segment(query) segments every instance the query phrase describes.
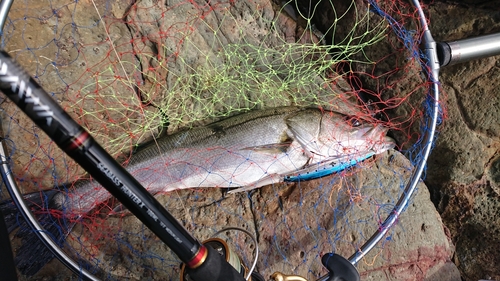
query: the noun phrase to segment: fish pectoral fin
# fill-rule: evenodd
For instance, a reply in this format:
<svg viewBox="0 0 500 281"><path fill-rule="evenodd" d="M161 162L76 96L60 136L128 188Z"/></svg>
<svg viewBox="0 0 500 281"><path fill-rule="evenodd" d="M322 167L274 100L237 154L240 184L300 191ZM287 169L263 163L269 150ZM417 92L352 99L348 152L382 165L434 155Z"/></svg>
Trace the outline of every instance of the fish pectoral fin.
<svg viewBox="0 0 500 281"><path fill-rule="evenodd" d="M244 186L230 190L226 193L231 194L242 192L244 191L248 191L264 186L284 181L283 180L283 176L275 173L276 174L270 174L262 178L251 185L247 186Z"/></svg>
<svg viewBox="0 0 500 281"><path fill-rule="evenodd" d="M265 145L249 147L243 148L243 150L250 150L261 153L272 154L279 154L287 152L287 151L290 147L292 142L285 142L281 143L277 143Z"/></svg>

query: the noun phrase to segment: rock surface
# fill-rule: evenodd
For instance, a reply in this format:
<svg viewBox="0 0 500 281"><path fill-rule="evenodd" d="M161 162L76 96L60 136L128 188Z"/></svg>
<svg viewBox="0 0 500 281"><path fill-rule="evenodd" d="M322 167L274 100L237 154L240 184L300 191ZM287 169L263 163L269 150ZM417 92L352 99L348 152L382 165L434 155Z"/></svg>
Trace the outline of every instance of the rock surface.
<svg viewBox="0 0 500 281"><path fill-rule="evenodd" d="M429 161L426 183L431 191L432 197L446 225L449 229L452 240L456 245L456 251L454 259L465 280L474 280L483 279L500 280L500 270L498 256L500 249L500 231L498 217L500 206L497 172L497 162L500 147L499 130L500 81L499 76L500 57L497 56L446 67L441 70L441 78L447 111L447 117L441 126L438 140ZM498 1L485 1L483 9L475 9L465 6L437 3L431 7L432 30L436 40L450 41L493 33L500 31Z"/></svg>
<svg viewBox="0 0 500 281"><path fill-rule="evenodd" d="M498 116L499 100L499 57L494 57L445 68L440 71L445 100L446 118L440 128L438 141L428 164L426 183L431 192L422 183L395 227L389 231L388 236L357 265L363 280L460 280L456 264L465 280L492 279L500 280L498 253L500 249L499 226L500 169ZM410 163L399 153L392 151L346 174L336 175L305 183L266 187L252 193L225 197L221 190L198 191L188 190L159 197L199 240L208 238L223 226L239 226L257 235L260 251L258 270L267 276L276 270L305 276L312 280L325 273L319 261L320 255L333 251L348 257L375 231L378 223L385 218L399 196L411 169ZM38 12L36 17L24 19L25 7L15 5L10 18L15 19L7 45L18 61L51 92L60 93L62 88L81 89L93 84L89 69L105 72L116 63L109 54L111 50L105 31L95 33L93 29L79 28L77 36L68 29L58 29L57 40L51 41L54 26L65 26L77 21L82 26L101 24L97 17L88 18L85 11L94 9L89 2L79 1L78 10L72 10L52 0L54 7L64 7L56 11L44 11L45 4L30 3L29 9ZM95 224L107 228L119 227L125 232L144 233L115 246L117 237L103 237L98 229L81 235L100 245L106 254L121 253L109 261L111 267L107 277L120 279L127 274L131 279L174 280L179 272L177 259L168 255L169 251L132 217L112 217ZM137 76L135 83L142 85L143 93L148 93L155 81L172 75L170 68L159 67L151 55L160 53L156 48L163 38L154 37L156 33L147 31L168 26L168 20L157 27L149 22L163 15L146 10L154 1L141 1L145 8L133 15L124 0L97 4L116 17L135 16L146 25L128 27L120 21L105 20L112 27L108 31L123 60L143 64L144 76ZM434 39L448 41L500 30L498 8L489 2L473 10L455 4L435 3L428 7ZM263 0L240 6L233 12L239 23L249 24L244 35L249 42L259 42L269 26L267 21L278 15L276 6ZM24 280L70 280L76 278L57 261L53 261L34 277ZM93 131L100 132L100 141L105 143L123 131L103 127L98 121L104 117L104 113L82 119ZM229 237L248 265L254 248L246 235L229 233ZM289 16L281 15L279 30L287 40L295 41L299 29ZM125 83L111 83L102 89L103 93L130 92L130 85ZM239 38L230 29L220 29L223 41L212 43L224 45ZM37 142L27 133L17 137L20 145L24 139L27 150ZM208 19L229 28L235 22L220 16ZM190 64L195 65L202 59L217 59L214 52L204 57L190 56ZM211 42L200 33L192 37L200 47ZM394 92L417 87L395 82ZM411 115L411 110L398 107L396 114L402 116ZM124 72L134 78L133 65L127 65ZM250 16L259 11L262 21L253 22ZM75 48L87 42L101 42L88 48ZM269 40L266 47L276 48L280 41ZM152 97L143 96L142 100L161 101L161 96ZM133 48L143 50L143 57L135 57ZM26 53L26 49L44 45L48 47ZM134 47L128 44L131 38L141 38ZM431 196L443 218L443 223L430 200ZM60 96L63 105L75 102ZM44 57L54 58L55 65L45 62ZM178 74L189 74L187 69L178 69ZM169 52L177 47L167 43ZM37 170L48 171L48 167L40 166ZM66 167L65 158L61 158L61 166ZM419 69L415 67L410 69L417 75ZM347 89L349 85L343 84L339 89ZM123 247L134 243L135 248ZM53 176L47 172L48 181ZM137 118L132 114L125 118Z"/></svg>
<svg viewBox="0 0 500 281"><path fill-rule="evenodd" d="M199 239L208 239L225 226L236 226L247 230L257 236L260 255L256 269L267 278L275 271L303 276L313 281L326 273L320 262L321 255L333 251L347 257L376 230L377 220L385 218L398 195L402 192L401 186L411 173L411 165L403 155L395 151L391 151L348 172L302 183L277 185L261 188L250 195L242 194L224 196L221 190L184 190L159 196L159 200ZM380 243L357 266L363 280L460 280L460 275L451 260L454 248L446 235L440 218L429 198L426 186L420 183L418 190L396 225ZM133 216L113 217L94 223L98 228L101 223L103 229L109 229L113 225L120 225L120 233L143 233L138 237L130 237L116 246L115 236L96 238L97 233L84 232L75 236L81 239L89 239L101 252L114 253L112 261L103 259L102 263L118 261L106 274L107 278L119 280L126 277L137 280L175 280L179 273L177 258L158 240L142 227ZM218 237L225 238L248 265L253 256L254 247L248 236L237 232L226 231ZM41 280L68 280L61 275L54 277L54 272L61 270L61 265L52 263L34 277ZM154 253L162 256L161 260L148 260L148 256ZM141 257L132 251L148 253ZM127 244L135 245L133 249L126 249ZM135 260L129 260L130 255L135 256ZM438 279L444 275L449 279Z"/></svg>

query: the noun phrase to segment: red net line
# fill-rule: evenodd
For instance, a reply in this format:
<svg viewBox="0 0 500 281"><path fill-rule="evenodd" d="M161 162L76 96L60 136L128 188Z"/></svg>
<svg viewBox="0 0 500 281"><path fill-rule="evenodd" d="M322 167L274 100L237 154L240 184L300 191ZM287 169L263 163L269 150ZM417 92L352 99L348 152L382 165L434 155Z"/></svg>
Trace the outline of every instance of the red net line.
<svg viewBox="0 0 500 281"><path fill-rule="evenodd" d="M124 165L130 163L137 144L179 131L208 124L248 110L287 105L309 106L348 113L352 119L388 127L400 148L410 147L423 133L419 125L428 84L402 38L389 29L385 20L369 12L370 6L359 0L344 6L327 1L319 6L306 7L291 2L292 8L267 1L139 1L132 3L115 1L89 2L56 3L15 3L5 29L4 46L31 74L79 123L83 125ZM195 236L203 239L226 224L256 229L261 241L261 269L292 269L303 275L318 276L323 271L319 259L322 253L337 251L347 255L353 252L380 222L399 196L398 190L389 190L387 181L399 187L410 164L402 161L397 168L390 160L395 156L384 155L358 164L355 169L306 183L272 185L249 195L241 194L229 200L220 190L201 189L164 193L158 195ZM76 222L65 243L66 250L86 262L84 266L103 268L105 278L173 276L179 271L177 259L165 254L165 247L134 218L117 211L115 199L96 201L82 218L75 217L75 207L67 205L61 210L50 207L43 196L46 190L56 186L67 193L66 204L96 197L97 187L75 197L75 180L89 178L8 101L2 104L4 129L11 144L14 172L25 192L40 191L40 200L35 200L40 213L52 215L63 233ZM380 4L381 8L414 33L418 41L417 12L405 2L389 1ZM254 249L246 247L249 240L238 234L228 234L248 265ZM333 7L335 12L328 21L312 26L312 22L323 18L321 11ZM214 146L199 150L187 149L192 158L220 147ZM387 258L391 253L382 245L372 260ZM165 176L161 168L154 167L154 176ZM150 166L133 174L140 177ZM213 163L213 157L196 162ZM382 188L384 195L370 193Z"/></svg>

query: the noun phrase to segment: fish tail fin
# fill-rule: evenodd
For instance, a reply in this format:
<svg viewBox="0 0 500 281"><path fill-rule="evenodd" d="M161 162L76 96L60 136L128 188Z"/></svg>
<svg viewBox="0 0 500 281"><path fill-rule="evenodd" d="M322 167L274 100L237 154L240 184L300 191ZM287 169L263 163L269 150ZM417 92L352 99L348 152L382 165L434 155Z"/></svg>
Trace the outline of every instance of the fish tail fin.
<svg viewBox="0 0 500 281"><path fill-rule="evenodd" d="M14 236L21 239L21 246L13 250L15 253L15 263L21 273L27 276L32 276L38 272L43 266L52 260L54 256L51 252L40 239L33 229L29 225L12 200L7 200L0 203L0 210L4 215L7 227L9 233L18 229ZM34 212L39 223L44 227L46 231L61 248L68 232L74 225L62 227L58 221L46 207L39 212ZM32 209L38 209L42 206L51 206L50 202L58 191L56 190L51 190L43 192L43 196L38 192L25 195L24 198L28 205Z"/></svg>

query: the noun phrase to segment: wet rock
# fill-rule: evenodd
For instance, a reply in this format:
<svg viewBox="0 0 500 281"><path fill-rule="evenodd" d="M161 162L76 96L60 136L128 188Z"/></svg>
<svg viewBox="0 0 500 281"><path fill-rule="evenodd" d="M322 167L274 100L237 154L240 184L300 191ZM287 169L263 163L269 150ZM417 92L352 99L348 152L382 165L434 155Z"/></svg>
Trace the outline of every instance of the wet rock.
<svg viewBox="0 0 500 281"><path fill-rule="evenodd" d="M491 186L498 196L499 194L500 196L500 158L495 158L492 162L488 168L488 171L487 176L490 180Z"/></svg>

